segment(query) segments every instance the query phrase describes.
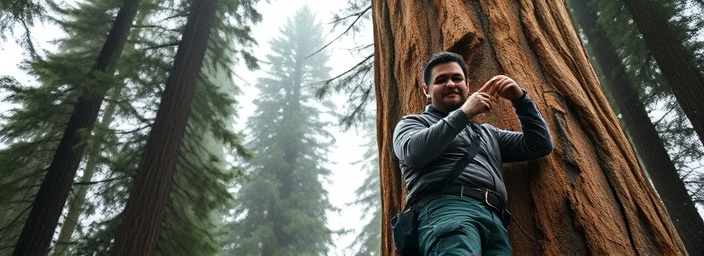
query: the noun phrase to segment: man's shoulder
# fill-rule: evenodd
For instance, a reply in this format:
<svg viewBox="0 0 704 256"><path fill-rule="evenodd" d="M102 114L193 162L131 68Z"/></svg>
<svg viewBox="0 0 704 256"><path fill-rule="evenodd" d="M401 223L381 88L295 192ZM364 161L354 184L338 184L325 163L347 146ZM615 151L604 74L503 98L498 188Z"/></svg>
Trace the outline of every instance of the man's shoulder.
<svg viewBox="0 0 704 256"><path fill-rule="evenodd" d="M402 117L402 119L412 119L425 118L421 116L430 116L429 114L425 112L420 112L422 113L417 113L407 114Z"/></svg>
<svg viewBox="0 0 704 256"><path fill-rule="evenodd" d="M422 123L426 126L431 126L429 125L437 121L437 118L432 115L431 114L426 112L421 112L423 113L409 114L408 114L402 117L402 120L411 120L418 121Z"/></svg>

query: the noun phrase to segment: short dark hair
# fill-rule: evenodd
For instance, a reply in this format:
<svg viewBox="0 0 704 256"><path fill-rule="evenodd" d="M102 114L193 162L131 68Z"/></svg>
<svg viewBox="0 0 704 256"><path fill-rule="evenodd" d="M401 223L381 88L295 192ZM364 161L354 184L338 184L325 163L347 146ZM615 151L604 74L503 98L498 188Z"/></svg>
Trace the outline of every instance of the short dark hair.
<svg viewBox="0 0 704 256"><path fill-rule="evenodd" d="M467 77L467 68L462 56L456 53L443 51L434 54L425 64L423 70L423 82L429 87L433 84L430 82L431 76L431 71L436 65L452 62L458 63L461 68L463 72L465 77Z"/></svg>

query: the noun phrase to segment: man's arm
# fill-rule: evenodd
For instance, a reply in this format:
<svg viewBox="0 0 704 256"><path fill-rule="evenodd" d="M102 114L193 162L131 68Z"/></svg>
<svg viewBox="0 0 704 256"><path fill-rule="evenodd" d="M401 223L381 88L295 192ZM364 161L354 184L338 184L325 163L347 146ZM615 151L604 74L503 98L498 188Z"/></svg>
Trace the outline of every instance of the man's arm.
<svg viewBox="0 0 704 256"><path fill-rule="evenodd" d="M393 147L395 155L405 164L412 166L423 166L432 160L440 156L457 135L464 129L469 121L469 118L461 111L453 111L446 117L428 127L418 118L423 118L413 115L405 117L399 122L395 128L393 136Z"/></svg>
<svg viewBox="0 0 704 256"><path fill-rule="evenodd" d="M526 93L523 98L512 100L513 106L520 121L522 128L522 132L516 132L500 130L498 133L499 145L501 149L502 162L513 162L530 160L544 156L548 154L553 150L553 146L550 134L547 125L534 104Z"/></svg>
<svg viewBox="0 0 704 256"><path fill-rule="evenodd" d="M549 154L553 148L551 138L545 122L539 113L536 107L530 99L526 91L519 86L516 81L509 77L504 75L498 75L493 77L488 81L475 93L479 98L479 103L483 104L484 108L481 108L482 105L473 105L469 104L472 96L462 107L468 115L472 114L477 111L471 111L478 109L482 112L490 111L492 106L492 101L487 101L486 97L499 97L511 101L518 117L521 123L523 132L512 132L494 128L497 134L503 162L509 162L529 160ZM474 106L480 106L472 108Z"/></svg>

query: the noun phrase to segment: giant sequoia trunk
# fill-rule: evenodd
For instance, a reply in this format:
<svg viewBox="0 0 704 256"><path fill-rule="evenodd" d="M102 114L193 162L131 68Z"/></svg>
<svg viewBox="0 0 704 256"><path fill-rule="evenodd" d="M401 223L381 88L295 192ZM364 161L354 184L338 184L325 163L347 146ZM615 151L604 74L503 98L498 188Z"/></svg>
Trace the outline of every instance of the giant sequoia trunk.
<svg viewBox="0 0 704 256"><path fill-rule="evenodd" d="M394 126L404 114L419 112L426 103L421 90L420 70L424 61L436 51L447 50L464 55L469 67L470 90L475 90L494 75L505 74L515 78L529 93L548 123L554 140L555 150L547 157L526 163L505 165L506 183L509 193L509 207L528 234L538 241L533 243L520 233L516 225L509 226L509 233L517 255L604 255L608 254L637 255L675 255L684 253L684 249L662 205L644 176L629 144L603 94L562 1L527 0L437 1L378 1L373 2L375 46L375 75L378 116L378 141L380 156L382 203L383 207L382 254L394 254L389 225L390 216L402 208L405 190L401 176L391 152L391 136ZM503 128L518 130L520 126L509 103L503 102L478 121L491 123Z"/></svg>
<svg viewBox="0 0 704 256"><path fill-rule="evenodd" d="M86 144L80 134L90 134L92 127L96 121L105 95L109 88L96 78L102 76L97 74L103 72L109 73L122 52L139 5L139 0L125 0L117 15L96 62L93 66L88 81L91 85L91 90L85 91L78 99L65 129L61 140L35 199L29 216L18 239L13 255L46 255L53 235L61 215L62 210L67 199Z"/></svg>
<svg viewBox="0 0 704 256"><path fill-rule="evenodd" d="M682 44L668 26L667 20L657 9L653 0L646 1L624 0L626 6L630 12L633 19L664 76L667 80L678 102L694 128L701 142L704 143L704 105L701 101L704 97L704 77L697 67L693 57L687 52Z"/></svg>
<svg viewBox="0 0 704 256"><path fill-rule="evenodd" d="M115 242L110 255L153 255L167 203L173 183L176 164L190 111L190 105L194 92L197 78L200 73L210 32L211 24L214 18L218 0L193 0L184 33L178 47L173 67L166 83L159 109L147 143L146 148L138 168L138 172L131 189L128 201L121 217L121 223L115 238Z"/></svg>
<svg viewBox="0 0 704 256"><path fill-rule="evenodd" d="M685 187L684 183L680 178L676 169L665 148L663 143L650 119L637 90L628 79L624 65L606 35L606 29L597 23L597 11L594 1L576 0L570 2L575 16L594 52L594 58L601 68L605 79L602 84L607 87L614 99L613 102L620 111L631 141L640 159L669 214L670 218L690 255L704 255L704 244L701 240L704 235L704 223Z"/></svg>

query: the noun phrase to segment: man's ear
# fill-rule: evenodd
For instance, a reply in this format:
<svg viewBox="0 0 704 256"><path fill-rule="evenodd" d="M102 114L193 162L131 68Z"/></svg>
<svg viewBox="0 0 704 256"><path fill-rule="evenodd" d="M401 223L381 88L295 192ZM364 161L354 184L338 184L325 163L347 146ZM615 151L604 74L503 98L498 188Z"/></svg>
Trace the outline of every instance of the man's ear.
<svg viewBox="0 0 704 256"><path fill-rule="evenodd" d="M431 96L429 92L429 90L428 86L424 83L422 89L423 87L423 93L424 93L426 97L430 98Z"/></svg>

